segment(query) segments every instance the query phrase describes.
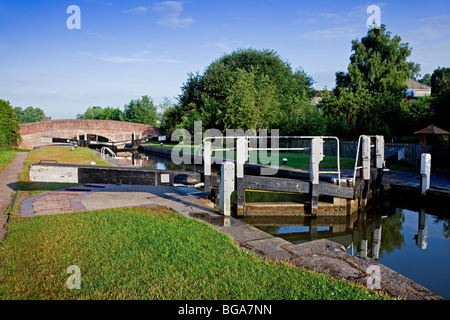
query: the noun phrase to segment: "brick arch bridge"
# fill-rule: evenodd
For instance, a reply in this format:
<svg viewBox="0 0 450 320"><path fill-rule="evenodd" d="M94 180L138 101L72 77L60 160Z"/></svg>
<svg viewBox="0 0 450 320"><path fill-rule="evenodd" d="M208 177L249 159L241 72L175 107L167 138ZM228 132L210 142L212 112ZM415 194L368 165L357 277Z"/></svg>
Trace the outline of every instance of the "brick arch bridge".
<svg viewBox="0 0 450 320"><path fill-rule="evenodd" d="M131 139L133 133L136 133L139 139L140 134L143 138L149 136L158 135L160 132L159 128L147 125L122 121L104 120L51 120L47 121L22 124L20 124L20 132L22 139L19 148L32 150L36 146L51 145L54 143L45 143L41 141L42 137L62 138L69 139L77 136L84 137L84 134L101 136L113 142L127 140Z"/></svg>

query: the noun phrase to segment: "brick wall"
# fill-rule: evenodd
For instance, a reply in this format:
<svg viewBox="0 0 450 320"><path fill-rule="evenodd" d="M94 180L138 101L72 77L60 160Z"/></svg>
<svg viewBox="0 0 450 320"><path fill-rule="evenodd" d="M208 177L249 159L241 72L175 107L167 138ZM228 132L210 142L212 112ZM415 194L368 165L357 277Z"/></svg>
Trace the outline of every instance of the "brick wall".
<svg viewBox="0 0 450 320"><path fill-rule="evenodd" d="M131 139L133 133L137 133L137 136L142 135L142 137L159 134L159 128L147 125L120 121L102 120L52 120L40 122L23 124L20 125L20 133L23 140L19 147L30 150L37 146L48 145L52 143L41 143L41 137L60 138L64 138L69 139L77 135L84 136L85 133L93 135L98 135L106 138L110 141L119 141Z"/></svg>

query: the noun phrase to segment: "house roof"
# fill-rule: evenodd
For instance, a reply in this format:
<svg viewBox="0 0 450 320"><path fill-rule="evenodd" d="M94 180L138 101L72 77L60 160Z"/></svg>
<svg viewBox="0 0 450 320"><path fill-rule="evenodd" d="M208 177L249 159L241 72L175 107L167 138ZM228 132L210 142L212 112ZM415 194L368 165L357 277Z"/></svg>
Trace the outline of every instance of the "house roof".
<svg viewBox="0 0 450 320"><path fill-rule="evenodd" d="M428 134L445 135L449 135L450 133L450 132L431 124L431 125L419 131L415 132L415 134Z"/></svg>
<svg viewBox="0 0 450 320"><path fill-rule="evenodd" d="M421 90L431 90L431 87L427 85L423 84L412 79L408 79L406 82L408 89Z"/></svg>

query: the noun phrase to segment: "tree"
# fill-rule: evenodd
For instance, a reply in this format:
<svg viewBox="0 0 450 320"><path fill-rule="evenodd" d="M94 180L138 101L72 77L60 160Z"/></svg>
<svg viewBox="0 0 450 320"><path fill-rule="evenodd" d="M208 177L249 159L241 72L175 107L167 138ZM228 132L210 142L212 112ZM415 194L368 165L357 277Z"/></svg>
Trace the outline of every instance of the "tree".
<svg viewBox="0 0 450 320"><path fill-rule="evenodd" d="M0 99L0 148L7 148L18 145L21 140L21 137L19 132L20 128L17 121L17 117L14 111L9 102L4 100Z"/></svg>
<svg viewBox="0 0 450 320"><path fill-rule="evenodd" d="M215 128L222 131L226 129L266 129L279 128L283 134L289 131L306 134L307 126L285 126L286 118L290 118L292 114L310 105L310 100L314 92L312 85L314 80L302 70L293 71L289 63L281 59L276 52L269 50L242 49L225 55L211 63L202 75L190 73L187 81L182 87L182 93L178 98L178 104L167 111L163 118L162 129L171 130L181 125L188 130L192 130L193 122L197 120L202 122L204 128Z"/></svg>
<svg viewBox="0 0 450 320"><path fill-rule="evenodd" d="M372 93L376 93L388 91L396 91L402 93L406 88L405 81L411 77L411 64L406 61L412 50L406 44L400 43L401 39L398 35L391 38L391 33L386 30L386 26L383 25L379 28L374 28L369 30L367 36L362 38L361 41L355 40L352 41L352 51L354 51L350 58L350 63L347 74L341 72L336 75L336 84L337 88L346 88L354 92L363 89L367 89Z"/></svg>
<svg viewBox="0 0 450 320"><path fill-rule="evenodd" d="M141 99L135 100L131 100L129 104L125 105L124 110L124 120L126 121L133 122L150 125L156 125L156 121L158 116L157 112L157 108L154 103L152 98L148 95L144 95Z"/></svg>
<svg viewBox="0 0 450 320"><path fill-rule="evenodd" d="M421 68L420 64L412 62L407 62L409 73L410 71L410 78L417 81L420 76Z"/></svg>
<svg viewBox="0 0 450 320"><path fill-rule="evenodd" d="M29 106L31 107L27 107L24 111L21 107L14 107L14 110L17 116L18 122L21 123L27 123L44 121L45 119L45 114L43 110L37 107L36 108Z"/></svg>
<svg viewBox="0 0 450 320"><path fill-rule="evenodd" d="M440 96L450 85L450 68L446 67L437 67L439 68L435 69L432 75L430 80L432 89L432 95L435 96Z"/></svg>
<svg viewBox="0 0 450 320"><path fill-rule="evenodd" d="M101 120L111 120L122 121L124 116L123 117L123 113L119 108L115 108L109 107L103 108L99 106L92 106L94 107L89 107L83 114L79 114L77 115L77 119L81 119L94 120L94 119Z"/></svg>
<svg viewBox="0 0 450 320"><path fill-rule="evenodd" d="M103 109L99 117L99 119L104 120L109 120L122 121L124 117L123 113L118 107L116 108L111 107L107 107Z"/></svg>
<svg viewBox="0 0 450 320"><path fill-rule="evenodd" d="M433 75L431 77L431 94L434 99L432 103L433 109L435 116L434 123L442 127L447 130L450 130L450 68L442 68L440 67L433 71Z"/></svg>
<svg viewBox="0 0 450 320"><path fill-rule="evenodd" d="M419 82L426 85L431 86L431 75L427 73L427 74L424 75L422 79L418 80L418 82Z"/></svg>
<svg viewBox="0 0 450 320"><path fill-rule="evenodd" d="M402 44L400 36L392 36L383 24L380 28L374 28L369 30L366 36L359 40L352 40L352 53L347 72L336 72L336 85L333 97L326 97L322 103L329 134L335 134L347 139L354 139L363 134L377 134L384 135L386 139L399 138L399 123L403 118L401 102L406 88L406 80L419 70L421 66L406 61L411 52L407 44Z"/></svg>

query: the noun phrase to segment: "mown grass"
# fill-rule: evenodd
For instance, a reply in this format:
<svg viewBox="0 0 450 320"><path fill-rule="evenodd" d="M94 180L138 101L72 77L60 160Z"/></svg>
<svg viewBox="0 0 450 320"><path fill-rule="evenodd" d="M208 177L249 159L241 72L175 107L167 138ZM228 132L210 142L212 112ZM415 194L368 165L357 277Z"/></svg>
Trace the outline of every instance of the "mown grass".
<svg viewBox="0 0 450 320"><path fill-rule="evenodd" d="M61 183L31 182L29 179L29 168L30 164L37 163L41 161L50 160L55 161L59 163L81 165L90 165L91 162L96 162L96 165L101 166L114 166L114 165L99 158L89 149L85 148L76 148L72 150L72 147L49 147L30 151L27 158L24 163L24 167L19 176L19 190L24 191L28 191L32 195L76 185L76 184Z"/></svg>
<svg viewBox="0 0 450 320"><path fill-rule="evenodd" d="M232 300L257 299L273 300L320 299L384 299L388 298L351 283L301 269L285 263L267 261L238 248L229 236L219 232L211 226L162 207L140 207L115 209L51 216L41 216L16 222L8 225L9 235L0 245L0 299L81 299L134 300L138 299L197 300L228 299ZM69 276L67 268L73 265L79 266L81 273L81 289L68 289L65 284Z"/></svg>

